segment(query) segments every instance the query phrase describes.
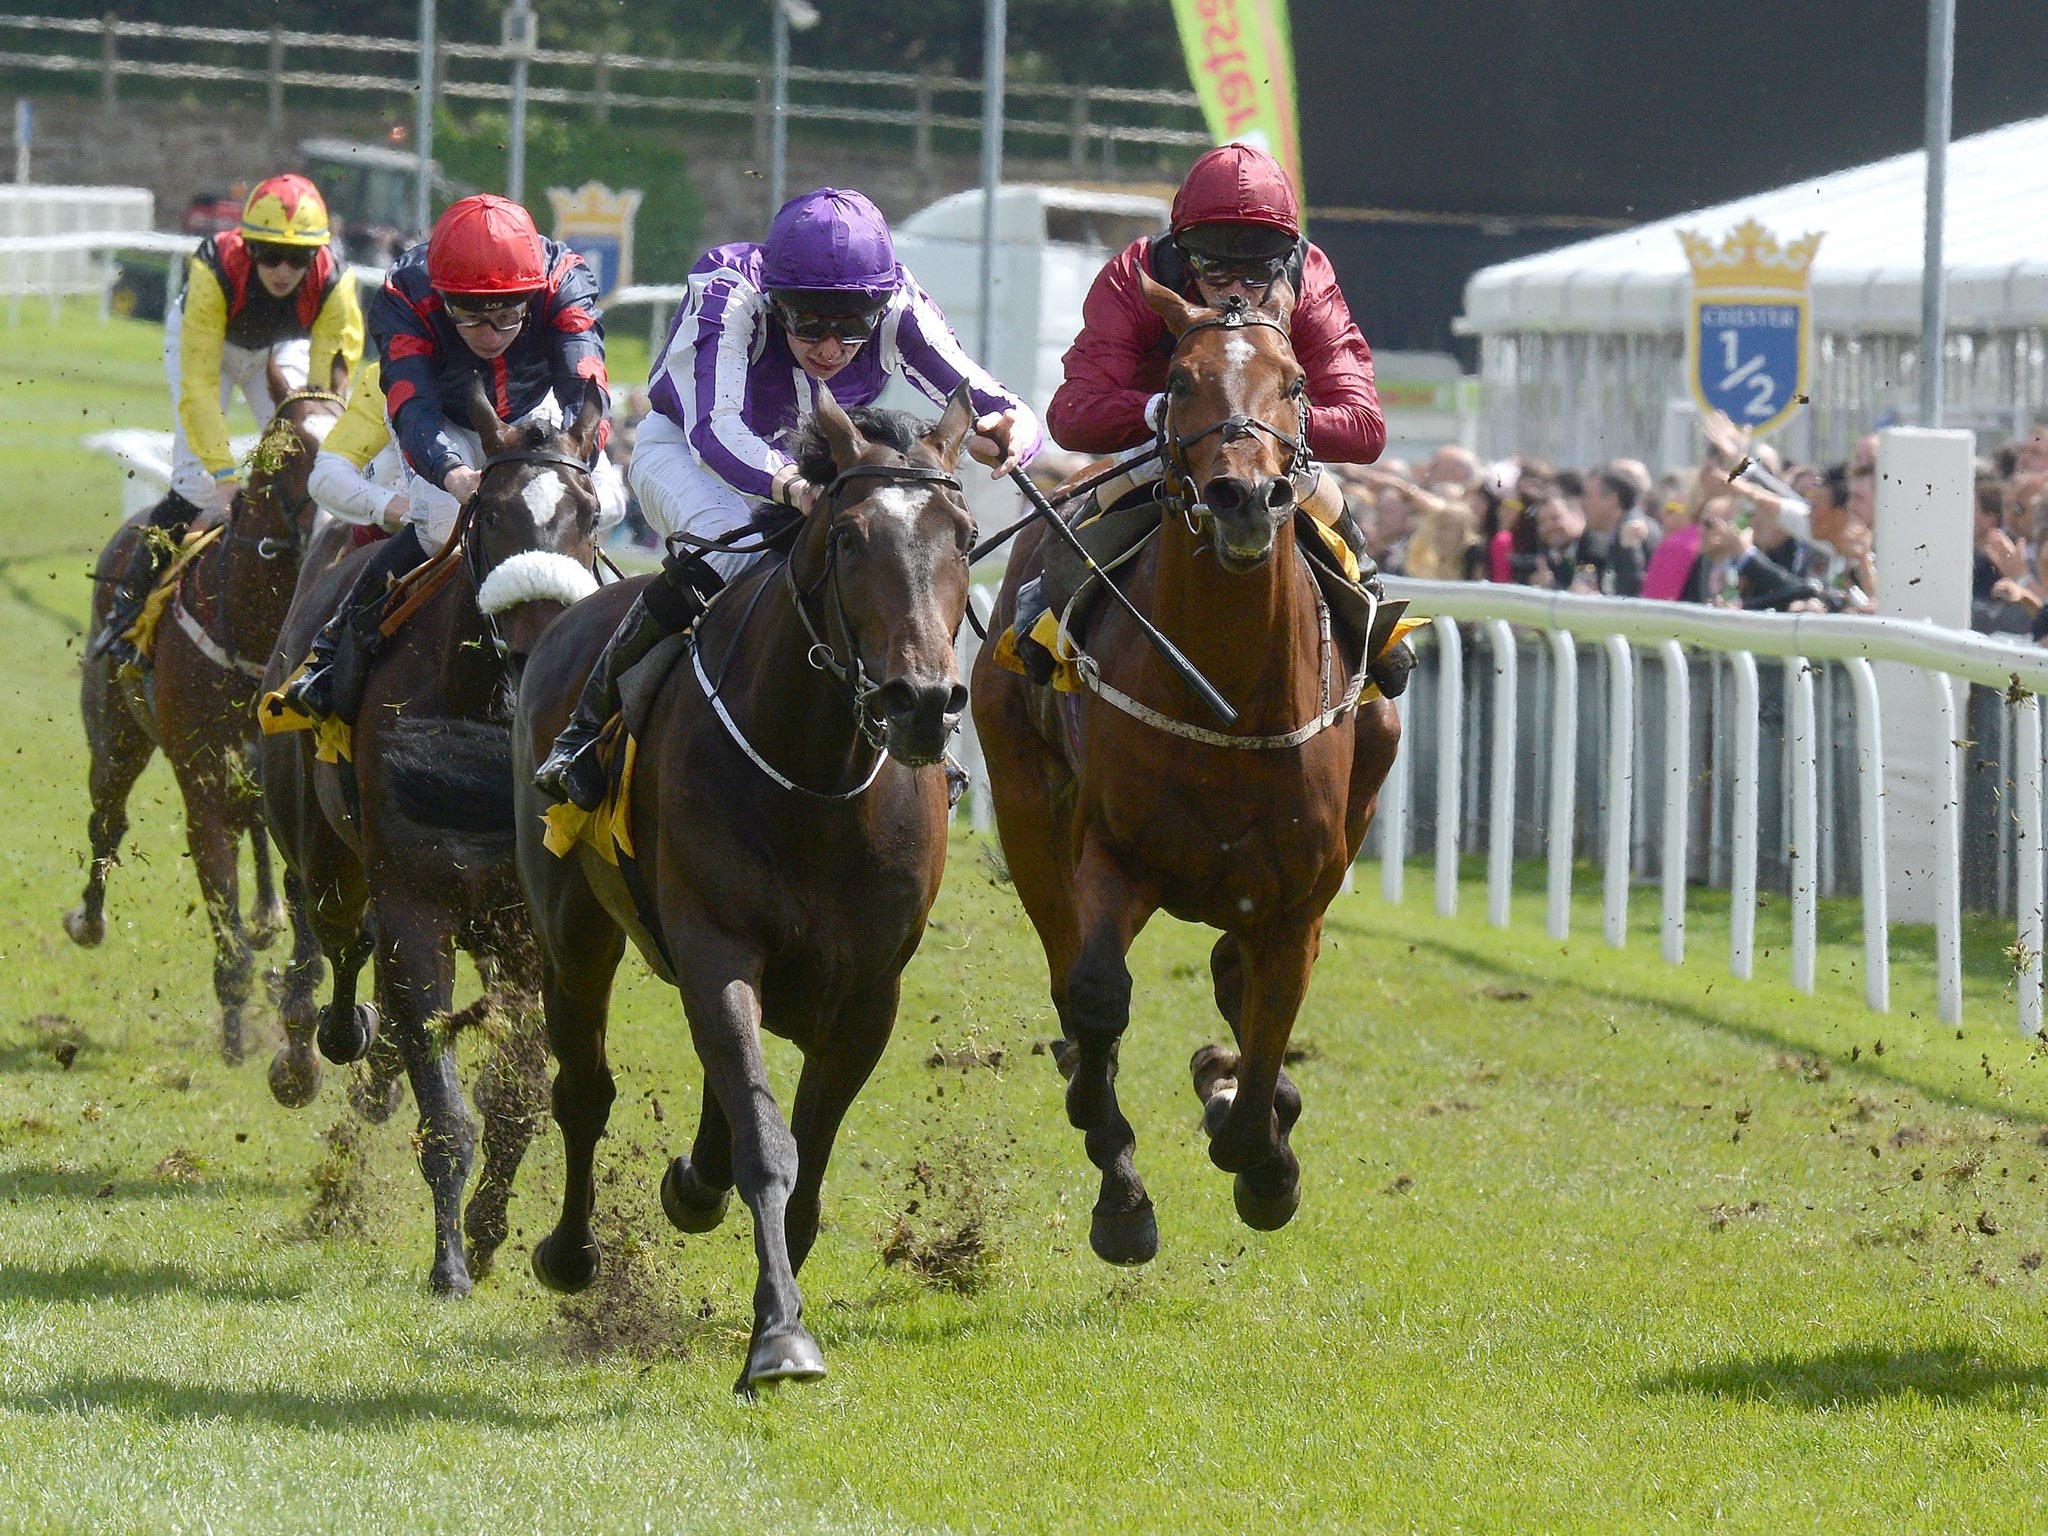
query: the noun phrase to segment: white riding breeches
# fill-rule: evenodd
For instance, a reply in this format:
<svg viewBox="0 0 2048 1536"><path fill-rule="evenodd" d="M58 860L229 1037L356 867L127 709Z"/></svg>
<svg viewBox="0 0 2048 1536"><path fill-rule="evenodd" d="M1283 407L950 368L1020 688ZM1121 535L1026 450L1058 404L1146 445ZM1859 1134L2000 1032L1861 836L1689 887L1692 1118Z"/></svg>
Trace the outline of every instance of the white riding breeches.
<svg viewBox="0 0 2048 1536"><path fill-rule="evenodd" d="M259 427L267 424L279 403L270 396L265 366L274 354L288 385L295 390L306 386L310 354L310 341L302 337L267 349L250 349L223 342L219 386L220 403L224 416L239 389ZM203 509L213 507L216 481L189 445L178 406L182 393L182 304L172 306L166 317L163 358L173 406L173 455L171 488L185 500Z"/></svg>
<svg viewBox="0 0 2048 1536"><path fill-rule="evenodd" d="M454 496L417 474L407 462L404 468L404 489L410 505L405 521L415 528L422 546L430 556L443 549L453 529L462 505ZM624 517L627 499L624 479L606 455L600 453L591 473L600 508L595 532L601 538ZM466 466L481 469L486 457L476 432L448 421L443 426ZM559 429L564 419L555 397L549 393L534 409L510 425L542 424Z"/></svg>
<svg viewBox="0 0 2048 1536"><path fill-rule="evenodd" d="M628 475L646 519L665 536L684 532L708 540L751 526L755 503L704 467L681 430L657 413L648 417L639 427ZM703 557L722 579L730 581L754 561L755 553L713 553Z"/></svg>

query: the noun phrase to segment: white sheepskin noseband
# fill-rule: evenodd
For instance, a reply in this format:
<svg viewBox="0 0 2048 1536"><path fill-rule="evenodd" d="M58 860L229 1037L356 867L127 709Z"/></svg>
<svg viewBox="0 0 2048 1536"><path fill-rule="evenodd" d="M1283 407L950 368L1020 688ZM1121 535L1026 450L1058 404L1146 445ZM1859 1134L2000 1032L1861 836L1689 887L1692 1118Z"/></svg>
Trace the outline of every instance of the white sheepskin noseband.
<svg viewBox="0 0 2048 1536"><path fill-rule="evenodd" d="M489 573L477 595L478 607L485 615L494 616L529 602L549 601L570 605L598 590L594 576L574 559L554 552L527 551L508 558Z"/></svg>

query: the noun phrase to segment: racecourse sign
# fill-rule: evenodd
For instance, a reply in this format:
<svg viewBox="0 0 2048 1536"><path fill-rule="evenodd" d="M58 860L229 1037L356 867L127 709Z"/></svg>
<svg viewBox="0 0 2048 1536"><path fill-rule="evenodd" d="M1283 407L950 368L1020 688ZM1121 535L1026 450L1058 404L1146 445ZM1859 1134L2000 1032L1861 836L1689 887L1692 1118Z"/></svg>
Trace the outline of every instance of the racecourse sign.
<svg viewBox="0 0 2048 1536"><path fill-rule="evenodd" d="M1285 168L1299 198L1303 190L1287 0L1173 0L1191 80L1200 98L1209 128L1217 143L1244 142L1272 154Z"/></svg>
<svg viewBox="0 0 2048 1536"><path fill-rule="evenodd" d="M1726 235L1718 247L1694 230L1677 231L1693 273L1693 292L1687 334L1687 381L1702 414L1718 410L1760 438L1788 421L1807 398L1811 355L1810 269L1822 236L1812 232L1785 248L1755 220L1746 220Z"/></svg>

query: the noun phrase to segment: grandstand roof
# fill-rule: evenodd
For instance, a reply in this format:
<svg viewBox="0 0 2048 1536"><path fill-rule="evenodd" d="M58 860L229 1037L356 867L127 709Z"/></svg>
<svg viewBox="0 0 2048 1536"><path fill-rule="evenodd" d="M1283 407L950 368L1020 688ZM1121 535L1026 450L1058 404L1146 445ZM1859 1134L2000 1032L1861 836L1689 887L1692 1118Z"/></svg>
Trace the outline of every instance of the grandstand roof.
<svg viewBox="0 0 2048 1536"><path fill-rule="evenodd" d="M1814 317L1820 330L1917 334L1920 324L1925 154L1915 151L1484 269L1468 282L1459 332L1478 335L1518 332L1679 332L1685 324L1692 277L1675 232L1693 228L1715 241L1744 219L1755 219L1787 243L1811 231L1825 234L1813 267ZM2048 325L2048 116L1959 139L1949 148L1944 236L1949 325L1952 330L2007 330Z"/></svg>

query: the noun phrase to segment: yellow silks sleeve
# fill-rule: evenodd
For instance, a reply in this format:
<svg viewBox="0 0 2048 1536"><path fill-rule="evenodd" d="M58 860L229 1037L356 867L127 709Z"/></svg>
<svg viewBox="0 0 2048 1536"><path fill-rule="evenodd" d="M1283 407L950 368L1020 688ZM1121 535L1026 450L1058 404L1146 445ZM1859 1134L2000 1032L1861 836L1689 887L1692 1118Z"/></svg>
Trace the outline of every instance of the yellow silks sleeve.
<svg viewBox="0 0 2048 1536"><path fill-rule="evenodd" d="M218 480L235 470L220 394L222 357L228 320L226 297L213 270L196 256L192 261L183 304L180 339L178 416L190 448L209 472Z"/></svg>
<svg viewBox="0 0 2048 1536"><path fill-rule="evenodd" d="M374 358L360 370L350 394L346 411L321 446L321 451L339 455L360 471L364 470L391 439L378 363Z"/></svg>
<svg viewBox="0 0 2048 1536"><path fill-rule="evenodd" d="M348 371L353 372L361 358L365 339L365 324L356 282L344 266L339 280L324 302L311 328L308 386L314 389L326 389L331 381L331 367L336 356L345 359Z"/></svg>

